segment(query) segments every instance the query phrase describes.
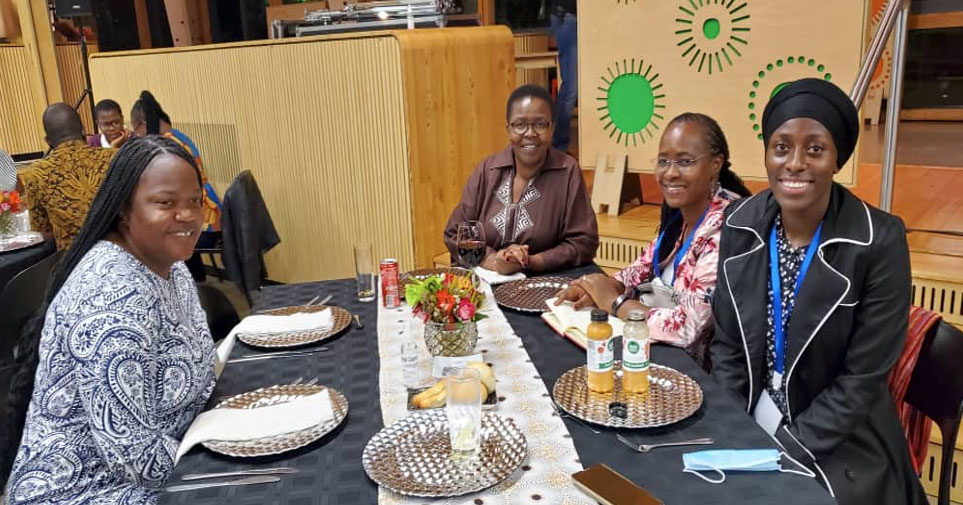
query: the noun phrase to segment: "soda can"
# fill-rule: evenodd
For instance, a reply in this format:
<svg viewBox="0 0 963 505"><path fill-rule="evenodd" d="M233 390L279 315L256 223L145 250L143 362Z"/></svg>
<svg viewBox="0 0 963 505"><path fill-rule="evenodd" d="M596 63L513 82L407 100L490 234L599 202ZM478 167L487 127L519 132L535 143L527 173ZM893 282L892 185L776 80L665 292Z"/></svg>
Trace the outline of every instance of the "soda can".
<svg viewBox="0 0 963 505"><path fill-rule="evenodd" d="M381 261L380 266L380 274L383 304L384 307L398 307L400 304L400 290L399 285L400 283L398 263L396 259L390 258Z"/></svg>

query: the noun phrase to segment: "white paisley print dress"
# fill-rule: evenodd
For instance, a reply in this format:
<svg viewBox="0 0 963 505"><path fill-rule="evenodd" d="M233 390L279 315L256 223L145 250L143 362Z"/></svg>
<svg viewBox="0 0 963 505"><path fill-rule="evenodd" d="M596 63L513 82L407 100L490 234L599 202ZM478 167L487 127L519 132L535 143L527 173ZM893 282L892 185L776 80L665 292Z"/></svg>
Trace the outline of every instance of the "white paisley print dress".
<svg viewBox="0 0 963 505"><path fill-rule="evenodd" d="M168 280L162 279L118 245L101 240L80 261L48 309L40 343L35 385L22 438L6 492L11 504L148 504L156 502L158 488L168 480L179 440L209 398L214 385L214 347L196 289L186 266L180 262L173 266Z"/></svg>

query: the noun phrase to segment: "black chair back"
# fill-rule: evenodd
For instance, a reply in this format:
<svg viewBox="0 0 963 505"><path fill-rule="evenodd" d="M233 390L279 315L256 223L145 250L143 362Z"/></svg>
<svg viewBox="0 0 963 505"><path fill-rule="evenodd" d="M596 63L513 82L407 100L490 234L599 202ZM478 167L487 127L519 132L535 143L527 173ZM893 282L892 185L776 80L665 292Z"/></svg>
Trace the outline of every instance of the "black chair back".
<svg viewBox="0 0 963 505"><path fill-rule="evenodd" d="M197 289L200 302L206 313L209 328L214 341L220 340L227 336L230 331L241 321L235 308L226 295L215 287L205 284L198 284Z"/></svg>
<svg viewBox="0 0 963 505"><path fill-rule="evenodd" d="M4 319L4 324L0 326L0 366L5 363L9 363L14 357L14 347L25 323L43 303L48 281L53 268L62 256L62 252L57 252L15 275L0 292L0 305L3 309ZM5 393L7 387L0 387L0 394ZM0 378L0 384L4 379Z"/></svg>
<svg viewBox="0 0 963 505"><path fill-rule="evenodd" d="M930 330L923 343L906 394L905 401L912 405L936 423L940 428L943 439L941 469L937 505L950 505L950 485L953 474L953 459L957 437L963 411L963 371L959 368L963 360L963 332L944 320Z"/></svg>
<svg viewBox="0 0 963 505"><path fill-rule="evenodd" d="M235 178L224 195L222 209L223 260L228 277L237 284L246 297L249 304L253 305L250 292L259 290L267 275L262 255L279 243L280 239L257 184L250 171L244 171Z"/></svg>

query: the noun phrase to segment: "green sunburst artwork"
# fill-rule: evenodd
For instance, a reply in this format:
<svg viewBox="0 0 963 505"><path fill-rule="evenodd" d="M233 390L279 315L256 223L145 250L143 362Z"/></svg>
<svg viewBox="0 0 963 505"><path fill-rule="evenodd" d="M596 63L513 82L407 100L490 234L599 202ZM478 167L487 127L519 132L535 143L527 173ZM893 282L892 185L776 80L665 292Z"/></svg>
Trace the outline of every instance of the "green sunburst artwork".
<svg viewBox="0 0 963 505"><path fill-rule="evenodd" d="M603 124L603 128L616 143L628 146L630 141L634 147L653 138L653 132L659 130L659 122L664 120L662 113L665 105L661 103L665 96L662 90L663 85L658 80L659 74L654 71L651 64L645 64L643 60L633 58L629 60L624 59L607 68L607 76L601 76L602 85L596 87L601 94L597 97L600 120Z"/></svg>
<svg viewBox="0 0 963 505"><path fill-rule="evenodd" d="M742 52L749 43L750 22L749 3L743 0L687 0L678 7L678 16L675 20L676 26L677 46L682 51L681 56L688 66L711 75L715 72L722 72L725 68L733 66L738 58L742 57Z"/></svg>
<svg viewBox="0 0 963 505"><path fill-rule="evenodd" d="M756 78L752 81L749 93L748 117L752 125L752 129L756 134L758 139L762 139L761 126L762 112L770 99L792 81L807 77L821 78L831 82L832 77L825 65L812 58L808 58L802 54L778 59L768 64L756 74Z"/></svg>

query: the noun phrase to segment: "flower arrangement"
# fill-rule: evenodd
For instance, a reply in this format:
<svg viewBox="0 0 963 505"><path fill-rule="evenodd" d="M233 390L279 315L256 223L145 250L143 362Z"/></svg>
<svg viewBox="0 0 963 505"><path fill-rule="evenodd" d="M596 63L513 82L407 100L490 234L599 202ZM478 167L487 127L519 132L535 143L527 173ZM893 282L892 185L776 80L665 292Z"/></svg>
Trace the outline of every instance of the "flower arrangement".
<svg viewBox="0 0 963 505"><path fill-rule="evenodd" d="M18 192L14 191L9 192L3 191L0 195L0 234L7 234L12 232L16 221L15 214L19 213L22 209L22 203Z"/></svg>
<svg viewBox="0 0 963 505"><path fill-rule="evenodd" d="M449 273L441 275L434 275L421 279L411 279L408 283L405 290L406 301L413 309L413 315L424 321L457 326L467 322L476 322L487 317L477 310L484 300L485 295L474 287L471 277Z"/></svg>

